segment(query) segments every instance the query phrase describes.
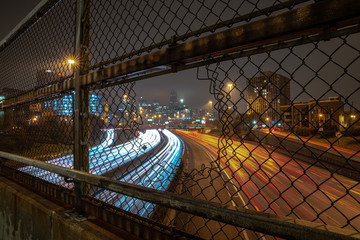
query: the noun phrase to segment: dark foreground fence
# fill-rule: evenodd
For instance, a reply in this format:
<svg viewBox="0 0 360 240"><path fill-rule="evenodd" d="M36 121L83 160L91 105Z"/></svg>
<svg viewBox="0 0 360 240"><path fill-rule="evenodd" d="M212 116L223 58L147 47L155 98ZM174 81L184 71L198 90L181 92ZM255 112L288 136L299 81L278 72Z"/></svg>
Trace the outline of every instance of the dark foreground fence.
<svg viewBox="0 0 360 240"><path fill-rule="evenodd" d="M125 215L155 229L162 229L174 238L237 239L354 239L360 237L360 116L359 112L360 74L360 2L355 0L223 1L136 1L44 0L1 42L0 51L0 132L0 174L14 178L73 205L85 215L98 214L87 207L89 202L118 214ZM183 74L187 69L196 69L192 73L194 81L205 81L215 101L208 105L203 117L208 120L207 134L181 130L154 130L166 126L160 124L165 118L168 127L182 123L179 113L186 117L189 109L149 107L137 94L137 86L163 75ZM200 144L207 157L201 156L194 141ZM139 237L151 238L138 232Z"/></svg>

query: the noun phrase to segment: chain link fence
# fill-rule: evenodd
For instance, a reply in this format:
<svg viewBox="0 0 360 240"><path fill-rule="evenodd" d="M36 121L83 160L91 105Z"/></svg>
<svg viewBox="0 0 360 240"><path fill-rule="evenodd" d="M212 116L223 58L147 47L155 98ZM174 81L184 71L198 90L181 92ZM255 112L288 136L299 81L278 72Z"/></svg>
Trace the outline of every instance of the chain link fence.
<svg viewBox="0 0 360 240"><path fill-rule="evenodd" d="M0 95L0 150L70 169L78 169L123 183L161 191L164 195L189 199L195 203L217 204L271 219L277 217L280 221L305 220L294 224L309 226L303 233L305 238L309 229L317 230L318 223L328 227L328 232L354 236L360 232L360 120L358 95L360 91L359 70L360 61L359 4L350 0L340 3L331 0L315 1L193 1L83 1L63 0L43 2L34 16L26 20L22 28L16 30L0 47L0 80L2 88ZM103 186L80 184L74 179L24 164L1 160L2 175L9 169L17 170L11 176L22 180L26 176L44 180L63 190L84 198L102 207L170 233L173 238L206 239L272 239L280 237L294 238L292 231L278 235L276 229L264 229L260 224L252 226L226 223L213 215L209 204L209 215L192 214L189 210L176 208L112 191ZM200 111L197 117L208 121L196 131L190 109L177 106L174 99L166 106L146 104L137 92L142 86L142 81L151 82L159 75L182 74L185 69L193 69L193 79L207 85L214 101Z"/></svg>

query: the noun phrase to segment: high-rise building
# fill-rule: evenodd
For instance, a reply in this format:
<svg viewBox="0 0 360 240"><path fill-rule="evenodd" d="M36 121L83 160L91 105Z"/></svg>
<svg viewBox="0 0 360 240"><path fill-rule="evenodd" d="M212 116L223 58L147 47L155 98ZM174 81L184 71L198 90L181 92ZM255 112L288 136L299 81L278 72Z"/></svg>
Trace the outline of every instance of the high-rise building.
<svg viewBox="0 0 360 240"><path fill-rule="evenodd" d="M269 71L260 73L260 76L255 77L247 80L247 114L251 115L255 115L255 120L259 120L264 123L270 125L280 120L280 106L290 104L290 79L286 77L276 73Z"/></svg>
<svg viewBox="0 0 360 240"><path fill-rule="evenodd" d="M170 114L174 114L178 108L179 106L179 104L176 91L172 90L170 93L170 97L169 106Z"/></svg>

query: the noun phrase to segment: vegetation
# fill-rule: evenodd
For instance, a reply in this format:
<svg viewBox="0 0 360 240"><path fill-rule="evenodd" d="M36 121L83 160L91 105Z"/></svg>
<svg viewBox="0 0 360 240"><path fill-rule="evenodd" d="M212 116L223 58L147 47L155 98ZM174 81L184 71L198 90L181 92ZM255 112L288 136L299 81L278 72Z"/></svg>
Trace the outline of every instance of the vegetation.
<svg viewBox="0 0 360 240"><path fill-rule="evenodd" d="M315 131L314 129L307 127L297 127L294 129L294 133L299 136L304 136L304 137L312 135L314 135Z"/></svg>

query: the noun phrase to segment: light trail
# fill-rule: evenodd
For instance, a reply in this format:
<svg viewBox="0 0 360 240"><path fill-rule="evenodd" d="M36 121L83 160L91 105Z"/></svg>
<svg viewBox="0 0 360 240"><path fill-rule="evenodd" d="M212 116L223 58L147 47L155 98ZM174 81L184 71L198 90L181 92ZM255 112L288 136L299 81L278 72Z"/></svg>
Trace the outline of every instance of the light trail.
<svg viewBox="0 0 360 240"><path fill-rule="evenodd" d="M96 175L100 175L112 170L149 151L160 143L160 134L155 130L147 130L143 135L142 133L136 138L123 144L110 147L113 143L114 137L114 129L108 129L105 140L99 145L89 149L89 157L90 161L89 166L89 172ZM56 174L29 166L18 169L20 170L53 183L60 185L66 185L62 177ZM69 155L64 157L59 158L48 161L48 163L70 168L73 168L73 155Z"/></svg>
<svg viewBox="0 0 360 240"><path fill-rule="evenodd" d="M356 181L338 174L332 174L328 171L324 169L289 157L276 152L272 149L253 143L247 142L241 143L238 141L233 140L232 144L227 145L227 150L222 149L220 162L222 170L236 182L237 188L241 190L247 198L247 202L244 207L250 206L259 211L273 213L279 215L289 216L310 221L315 221L339 227L346 227L358 231L360 227L359 211L360 207L360 184ZM213 136L194 132L178 131L180 133L215 151L219 151L218 144L218 138ZM245 204L238 201L239 207ZM354 194L349 194L349 190L353 190ZM347 219L351 219L350 223Z"/></svg>
<svg viewBox="0 0 360 240"><path fill-rule="evenodd" d="M139 167L130 172L126 175L118 179L117 180L159 190L165 191L169 185L180 163L183 151L183 144L181 140L171 132L168 130L162 130L163 133L167 140L167 142L165 146L153 156ZM116 193L105 190L94 196L99 199L107 202L113 205L144 217L150 217L156 205L151 203L125 196L120 195Z"/></svg>
<svg viewBox="0 0 360 240"><path fill-rule="evenodd" d="M359 151L355 151L350 149L338 146L332 145L314 140L310 138L302 137L300 137L292 133L287 133L282 131L274 130L275 131L271 131L271 134L277 135L279 136L298 141L301 141L301 143L308 143L329 149L334 149L336 153L343 155L345 152L353 157L354 156L360 157L360 153ZM261 130L262 132L269 133L269 130Z"/></svg>

